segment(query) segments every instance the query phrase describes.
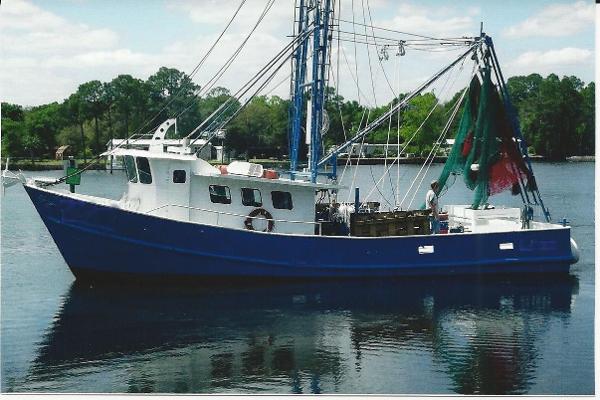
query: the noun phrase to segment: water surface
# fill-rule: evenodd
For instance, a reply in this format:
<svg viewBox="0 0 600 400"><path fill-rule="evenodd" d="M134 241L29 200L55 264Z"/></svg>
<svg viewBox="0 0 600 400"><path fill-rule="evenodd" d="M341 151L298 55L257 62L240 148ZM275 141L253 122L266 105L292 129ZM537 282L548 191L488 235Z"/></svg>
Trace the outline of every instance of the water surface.
<svg viewBox="0 0 600 400"><path fill-rule="evenodd" d="M594 390L593 322L594 312L594 163L536 164L535 169L545 201L556 219L568 217L581 250L581 260L571 268L570 275L560 278L447 278L279 283L193 287L90 287L77 285L23 189L13 186L2 199L1 352L1 387L3 392L290 393L509 394L592 394ZM120 198L125 180L121 173L91 172L83 176L80 192ZM381 177L384 166L360 167L353 185L354 169L345 172L343 183L365 188ZM442 204L467 202L459 181L441 200ZM401 187L408 188L417 166L401 166ZM519 198L504 194L491 199L495 204L519 206ZM394 195L386 184L368 198L382 202ZM425 183L439 174L440 166L433 166L424 179ZM412 207L424 199L425 188L416 192ZM386 179L397 179L395 168Z"/></svg>

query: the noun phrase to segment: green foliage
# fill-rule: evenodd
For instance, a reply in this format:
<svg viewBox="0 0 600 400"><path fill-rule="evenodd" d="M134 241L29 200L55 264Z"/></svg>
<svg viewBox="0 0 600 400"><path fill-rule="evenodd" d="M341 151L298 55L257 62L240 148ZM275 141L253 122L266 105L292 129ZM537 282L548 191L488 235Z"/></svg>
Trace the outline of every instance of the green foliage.
<svg viewBox="0 0 600 400"><path fill-rule="evenodd" d="M583 82L574 76L560 78L553 74L544 79L539 74L533 74L526 77L521 76L510 78L507 83L512 99L519 116L523 133L528 144L532 146L540 154L552 160L561 160L570 155L594 155L594 82L585 86Z"/></svg>
<svg viewBox="0 0 600 400"><path fill-rule="evenodd" d="M126 138L135 132L146 133L168 118L178 117L179 137L187 134L232 97L230 91L222 87L213 88L201 98L196 96L200 89L186 74L176 69L163 67L145 81L126 75L119 75L109 82L92 81L84 83L72 94L60 104L54 103L27 109L15 104L2 103L2 153L14 157L52 157L58 145L69 144L80 157L102 152L109 138ZM570 155L594 155L595 98L593 82L586 85L574 76L560 79L554 74L544 78L537 74L509 78L507 83L528 145L542 155L552 159L561 159ZM226 145L240 153L270 156L281 156L288 153L288 134L289 100L264 96L256 98L227 125ZM422 94L411 101L409 107L387 122L364 140L369 143L406 143L419 128L406 151L419 154L427 153L441 132L462 91L448 101L439 104L428 118L427 117L438 100L433 93ZM325 151L353 136L378 116L390 109L391 103L370 109L336 94L335 88L327 87L326 92L326 109L330 127L323 137ZM218 121L225 121L232 117L241 104L234 99ZM458 129L459 118L455 118L448 136L453 137ZM301 144L300 157L306 156L306 147ZM400 139L396 136L400 117ZM394 102L401 100L405 95L400 95Z"/></svg>
<svg viewBox="0 0 600 400"><path fill-rule="evenodd" d="M248 151L258 154L274 155L273 153L281 154L287 146L287 111L289 107L289 101L280 98L276 96L269 98L265 96L261 96L253 99L232 121L227 129L226 146L240 153Z"/></svg>
<svg viewBox="0 0 600 400"><path fill-rule="evenodd" d="M195 94L200 88L192 82L189 76L184 73L173 68L161 67L158 72L148 78L146 83L149 101L149 109L153 118L150 127L155 127L167 119L178 116L184 110L188 110L178 118L178 125L180 132L188 132L200 123L200 116L198 107L195 107Z"/></svg>

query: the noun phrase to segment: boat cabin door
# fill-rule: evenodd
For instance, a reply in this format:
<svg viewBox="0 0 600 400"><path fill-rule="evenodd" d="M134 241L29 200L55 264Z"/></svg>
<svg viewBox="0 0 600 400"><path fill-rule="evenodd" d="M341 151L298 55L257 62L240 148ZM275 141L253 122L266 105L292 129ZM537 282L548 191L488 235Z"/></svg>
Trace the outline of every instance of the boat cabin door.
<svg viewBox="0 0 600 400"><path fill-rule="evenodd" d="M162 207L157 214L184 221L189 221L190 212L189 208L190 202L190 181L191 177L190 168L190 163L182 160L164 159L155 159L151 161L155 164L153 169L161 179L157 179L156 196L156 203L157 207Z"/></svg>

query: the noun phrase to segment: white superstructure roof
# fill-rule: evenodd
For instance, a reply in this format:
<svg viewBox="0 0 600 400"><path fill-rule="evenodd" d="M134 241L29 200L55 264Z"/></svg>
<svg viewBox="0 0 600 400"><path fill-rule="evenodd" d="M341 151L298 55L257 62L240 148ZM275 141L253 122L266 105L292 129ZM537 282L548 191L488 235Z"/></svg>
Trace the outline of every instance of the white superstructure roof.
<svg viewBox="0 0 600 400"><path fill-rule="evenodd" d="M189 161L198 160L198 157L194 154L183 154L163 152L155 152L146 150L134 149L117 148L103 153L102 152L101 156L121 156L130 155L136 157L144 157L152 159L168 159Z"/></svg>

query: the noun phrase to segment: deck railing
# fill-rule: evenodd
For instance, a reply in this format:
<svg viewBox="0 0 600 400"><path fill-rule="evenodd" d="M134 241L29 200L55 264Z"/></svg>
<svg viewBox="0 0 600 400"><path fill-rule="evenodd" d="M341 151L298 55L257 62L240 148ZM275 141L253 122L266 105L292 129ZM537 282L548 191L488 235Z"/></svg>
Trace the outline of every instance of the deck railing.
<svg viewBox="0 0 600 400"><path fill-rule="evenodd" d="M216 226L220 226L219 221L219 216L223 215L230 216L247 219L248 218L253 219L258 219L268 221L272 221L276 223L303 224L315 226L317 227L317 235L321 235L322 229L322 223L313 221L302 221L290 220L276 219L272 218L268 219L260 216L252 216L228 212L207 209L189 206L180 205L176 204L165 204L147 211L145 212L149 214L162 209L172 207L216 214L217 216Z"/></svg>

